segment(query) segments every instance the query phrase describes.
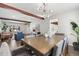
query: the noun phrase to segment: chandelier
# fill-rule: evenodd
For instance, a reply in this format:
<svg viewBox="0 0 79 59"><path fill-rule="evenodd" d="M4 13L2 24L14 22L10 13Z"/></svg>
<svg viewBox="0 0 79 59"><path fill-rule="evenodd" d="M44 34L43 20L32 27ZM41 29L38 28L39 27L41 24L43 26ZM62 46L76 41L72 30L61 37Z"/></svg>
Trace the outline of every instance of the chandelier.
<svg viewBox="0 0 79 59"><path fill-rule="evenodd" d="M53 14L53 10L49 9L48 4L44 3L43 3L36 9L45 17L51 17L49 16Z"/></svg>

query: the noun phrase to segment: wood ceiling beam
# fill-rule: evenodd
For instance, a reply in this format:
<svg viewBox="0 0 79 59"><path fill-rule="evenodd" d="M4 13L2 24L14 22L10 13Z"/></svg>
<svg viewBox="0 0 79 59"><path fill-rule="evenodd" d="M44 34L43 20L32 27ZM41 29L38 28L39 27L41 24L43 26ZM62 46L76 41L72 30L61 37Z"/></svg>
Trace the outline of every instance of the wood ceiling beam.
<svg viewBox="0 0 79 59"><path fill-rule="evenodd" d="M7 5L3 3L0 3L0 7L2 8L11 9L19 12L26 15L34 17L40 19L44 20L44 17L38 16L28 12L14 7L12 6Z"/></svg>
<svg viewBox="0 0 79 59"><path fill-rule="evenodd" d="M2 17L0 17L1 20L7 20L16 21L21 22L30 23L32 22L26 21L25 21L14 19Z"/></svg>
<svg viewBox="0 0 79 59"><path fill-rule="evenodd" d="M51 24L58 25L58 22L51 22Z"/></svg>

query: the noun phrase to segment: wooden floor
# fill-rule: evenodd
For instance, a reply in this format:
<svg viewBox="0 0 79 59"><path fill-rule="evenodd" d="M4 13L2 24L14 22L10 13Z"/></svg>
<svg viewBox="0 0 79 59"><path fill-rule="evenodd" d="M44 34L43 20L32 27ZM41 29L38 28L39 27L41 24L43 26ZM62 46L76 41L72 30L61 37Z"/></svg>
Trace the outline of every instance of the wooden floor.
<svg viewBox="0 0 79 59"><path fill-rule="evenodd" d="M73 47L74 46L69 46L69 48L68 52L69 52L68 56L79 56L79 51L74 50Z"/></svg>

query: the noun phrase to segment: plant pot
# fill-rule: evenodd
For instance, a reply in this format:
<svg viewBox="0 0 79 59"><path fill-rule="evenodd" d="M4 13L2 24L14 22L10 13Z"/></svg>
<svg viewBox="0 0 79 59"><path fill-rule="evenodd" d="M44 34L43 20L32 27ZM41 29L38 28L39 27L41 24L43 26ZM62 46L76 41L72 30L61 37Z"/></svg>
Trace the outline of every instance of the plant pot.
<svg viewBox="0 0 79 59"><path fill-rule="evenodd" d="M74 50L75 50L79 51L79 42L73 42L73 46Z"/></svg>

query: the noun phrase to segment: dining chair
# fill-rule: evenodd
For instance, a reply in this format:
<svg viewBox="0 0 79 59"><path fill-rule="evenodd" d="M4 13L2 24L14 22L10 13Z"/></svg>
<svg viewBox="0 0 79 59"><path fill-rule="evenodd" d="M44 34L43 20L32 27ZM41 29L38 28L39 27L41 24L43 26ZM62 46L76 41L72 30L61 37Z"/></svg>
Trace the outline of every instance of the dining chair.
<svg viewBox="0 0 79 59"><path fill-rule="evenodd" d="M62 52L63 40L60 41L60 42L56 44L57 45L53 48L53 52L52 55L55 56L60 56Z"/></svg>
<svg viewBox="0 0 79 59"><path fill-rule="evenodd" d="M19 41L24 38L24 33L22 32L17 32L19 33L15 34L15 38L18 42Z"/></svg>
<svg viewBox="0 0 79 59"><path fill-rule="evenodd" d="M66 37L64 38L64 41L63 40L62 55L64 55L66 48L68 48L68 38ZM67 50L69 50L67 49ZM68 51L67 52L68 52Z"/></svg>
<svg viewBox="0 0 79 59"><path fill-rule="evenodd" d="M65 36L66 37L57 44L56 45L53 50L53 54L51 55L56 56L63 56L65 52L65 50L68 45L68 38Z"/></svg>
<svg viewBox="0 0 79 59"><path fill-rule="evenodd" d="M0 51L0 56L11 56L11 52L9 47L7 43L8 42L4 42L1 44Z"/></svg>
<svg viewBox="0 0 79 59"><path fill-rule="evenodd" d="M10 48L11 50L15 50L17 47L17 45L14 34L13 35L10 41Z"/></svg>

